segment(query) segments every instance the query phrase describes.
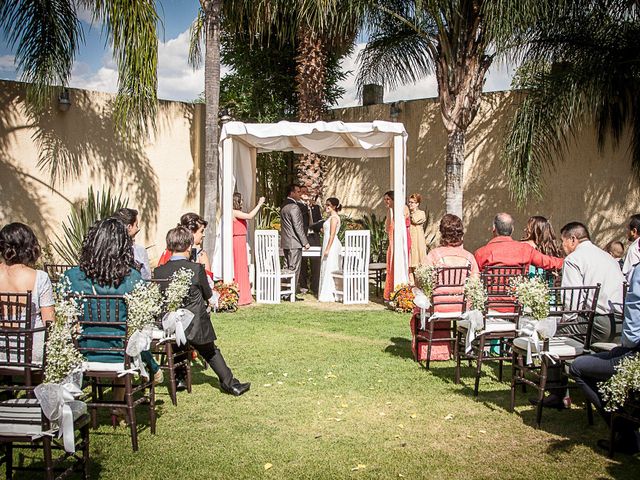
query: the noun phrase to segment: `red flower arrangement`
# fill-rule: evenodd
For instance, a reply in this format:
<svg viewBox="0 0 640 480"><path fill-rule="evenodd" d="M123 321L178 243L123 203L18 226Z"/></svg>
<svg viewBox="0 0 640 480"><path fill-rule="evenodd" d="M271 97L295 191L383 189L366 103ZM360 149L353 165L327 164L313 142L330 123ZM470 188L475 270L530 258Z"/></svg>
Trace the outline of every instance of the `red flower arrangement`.
<svg viewBox="0 0 640 480"><path fill-rule="evenodd" d="M400 313L405 313L412 312L415 306L413 301L415 297L412 291L412 287L407 284L399 284L391 295L389 303L389 308Z"/></svg>
<svg viewBox="0 0 640 480"><path fill-rule="evenodd" d="M220 296L218 300L218 306L217 311L222 312L235 312L238 308L239 295L238 286L236 283L223 283L221 280L214 283L214 289Z"/></svg>

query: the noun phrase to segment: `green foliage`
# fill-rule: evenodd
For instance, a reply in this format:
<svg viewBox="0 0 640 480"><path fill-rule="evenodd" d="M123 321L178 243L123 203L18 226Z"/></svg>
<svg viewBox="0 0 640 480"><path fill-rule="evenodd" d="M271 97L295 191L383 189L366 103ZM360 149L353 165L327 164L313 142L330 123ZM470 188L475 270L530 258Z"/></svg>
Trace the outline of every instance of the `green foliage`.
<svg viewBox="0 0 640 480"><path fill-rule="evenodd" d="M370 215L365 214L362 219L355 220L357 223L362 226L362 229L369 230L371 242L370 253L371 262L375 263L380 262L385 262L388 245L388 238L385 229L385 222L386 216L379 220L374 213Z"/></svg>
<svg viewBox="0 0 640 480"><path fill-rule="evenodd" d="M280 207L265 203L256 216L256 220L255 224L257 229L265 230L272 229L279 229L280 223Z"/></svg>
<svg viewBox="0 0 640 480"><path fill-rule="evenodd" d="M630 396L635 396L636 400L640 394L640 355L636 354L623 358L615 367L616 372L611 378L606 381L598 383L599 389L605 403L604 409L609 412L613 412L623 407L625 403Z"/></svg>
<svg viewBox="0 0 640 480"><path fill-rule="evenodd" d="M87 199L73 206L70 214L67 218L66 222L62 224L63 234L62 238L56 235L56 240L53 244L53 249L65 263L72 265L78 264L79 256L84 238L89 229L96 221L110 217L113 213L121 208L127 207L128 199L124 198L120 195L116 197L112 194L110 189L101 192L97 191L94 193L93 187L89 187Z"/></svg>

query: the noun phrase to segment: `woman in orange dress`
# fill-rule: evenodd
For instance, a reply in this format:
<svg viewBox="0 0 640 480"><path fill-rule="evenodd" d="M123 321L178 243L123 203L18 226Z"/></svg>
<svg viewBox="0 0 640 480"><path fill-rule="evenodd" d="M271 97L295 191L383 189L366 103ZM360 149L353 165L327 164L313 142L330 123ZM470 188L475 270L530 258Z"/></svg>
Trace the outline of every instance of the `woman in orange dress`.
<svg viewBox="0 0 640 480"><path fill-rule="evenodd" d="M393 215L394 191L389 191L384 194L383 199L388 211L385 222L385 228L388 238L388 246L386 260L386 279L383 297L385 301L389 301L394 289L394 254L393 250L394 236L394 219ZM408 231L410 225L409 210L405 205L404 210L405 223L407 231L407 251L410 247L410 237Z"/></svg>
<svg viewBox="0 0 640 480"><path fill-rule="evenodd" d="M250 285L247 252L247 220L253 219L264 203L265 198L261 196L255 208L247 213L242 211L243 203L242 195L236 191L233 196L233 248L234 270L234 280L238 286L239 294L238 306L247 305L252 303L251 289Z"/></svg>

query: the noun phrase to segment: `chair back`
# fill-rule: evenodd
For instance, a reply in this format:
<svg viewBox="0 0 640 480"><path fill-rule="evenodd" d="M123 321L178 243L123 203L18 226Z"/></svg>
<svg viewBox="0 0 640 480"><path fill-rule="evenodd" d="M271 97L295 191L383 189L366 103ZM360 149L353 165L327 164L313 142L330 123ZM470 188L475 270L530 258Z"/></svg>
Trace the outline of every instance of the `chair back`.
<svg viewBox="0 0 640 480"><path fill-rule="evenodd" d="M438 267L435 274L435 285L431 297L431 314L438 312L464 312L466 309L466 301L464 295L464 288L466 280L470 275L471 267L469 265L461 267Z"/></svg>
<svg viewBox="0 0 640 480"><path fill-rule="evenodd" d="M33 351L34 335L41 333L46 338L46 327L33 328L32 323L32 295L31 290L23 293L0 292L0 374L24 376L25 385L29 387L32 385L32 370L42 369L42 365L34 362Z"/></svg>
<svg viewBox="0 0 640 480"><path fill-rule="evenodd" d="M70 269L74 267L74 265L62 264L50 264L44 263L44 270L49 277L52 283L58 282L63 273Z"/></svg>
<svg viewBox="0 0 640 480"><path fill-rule="evenodd" d="M550 316L558 317L558 334L567 337L582 341L585 349L589 349L591 344L591 337L593 325L600 289L600 283L595 286L559 287L554 287L550 289Z"/></svg>
<svg viewBox="0 0 640 480"><path fill-rule="evenodd" d="M123 295L84 295L78 296L84 304L83 311L78 317L78 321L81 331L74 343L83 356L90 361L90 357L99 355L112 357L125 364L125 368L129 368L129 356L125 355L127 340L127 322L119 320L121 312L126 313L126 304Z"/></svg>
<svg viewBox="0 0 640 480"><path fill-rule="evenodd" d="M346 304L353 304L368 303L369 299L369 269L370 247L370 230L349 230L345 232L345 245L343 255L343 266L342 270L343 278L343 302Z"/></svg>
<svg viewBox="0 0 640 480"><path fill-rule="evenodd" d="M512 279L526 275L526 269L525 265L517 265L515 266L488 266L484 268L481 277L486 290L489 296L512 296L511 281Z"/></svg>
<svg viewBox="0 0 640 480"><path fill-rule="evenodd" d="M281 273L279 249L279 233L275 230L256 230L254 235L255 245L255 263L256 267L255 276L255 282L256 302L261 303L280 303L281 281L280 277Z"/></svg>

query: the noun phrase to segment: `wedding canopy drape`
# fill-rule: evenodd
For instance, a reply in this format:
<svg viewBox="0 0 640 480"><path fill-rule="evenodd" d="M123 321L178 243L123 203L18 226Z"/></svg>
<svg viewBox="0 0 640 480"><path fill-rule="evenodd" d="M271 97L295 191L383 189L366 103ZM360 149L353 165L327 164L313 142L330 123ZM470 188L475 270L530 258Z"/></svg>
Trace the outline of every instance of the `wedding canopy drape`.
<svg viewBox="0 0 640 480"><path fill-rule="evenodd" d="M239 190L248 201L255 201L256 165L256 154L274 151L292 151L298 154L313 153L341 158L345 161L356 161L363 158L389 158L391 171L391 189L395 191L394 212L403 212L405 204L406 176L406 146L407 134L403 124L380 121L365 123L324 122L302 123L282 121L274 124L248 124L240 122L228 122L222 126L219 144L219 198L222 215L213 269L216 276L227 282L233 281L233 192ZM394 217L394 281L396 285L408 282L408 269L407 234L404 215L397 213Z"/></svg>

